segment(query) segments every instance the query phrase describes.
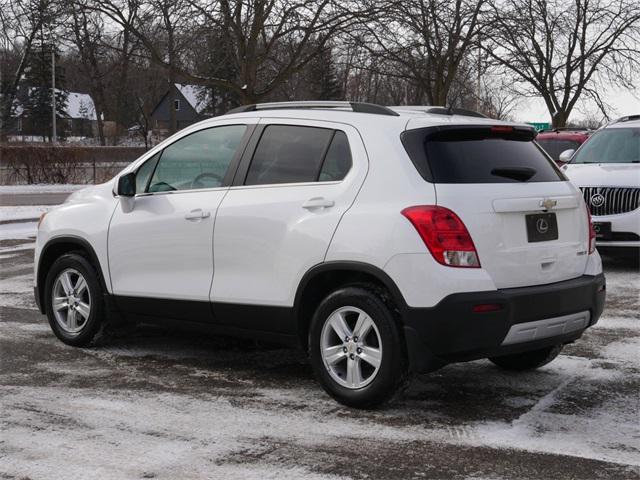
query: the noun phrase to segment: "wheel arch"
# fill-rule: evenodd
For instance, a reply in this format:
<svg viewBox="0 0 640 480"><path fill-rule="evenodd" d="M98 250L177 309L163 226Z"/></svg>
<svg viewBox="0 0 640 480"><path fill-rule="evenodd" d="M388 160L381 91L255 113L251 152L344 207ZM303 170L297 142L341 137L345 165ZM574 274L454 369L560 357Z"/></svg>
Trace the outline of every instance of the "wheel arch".
<svg viewBox="0 0 640 480"><path fill-rule="evenodd" d="M312 316L317 306L330 292L343 285L354 283L369 283L379 286L389 294L391 300L402 314L407 305L398 287L388 274L381 269L373 265L361 262L347 261L331 261L316 265L306 272L299 284L294 301L294 317L297 323L297 329L300 343L303 349L308 350L308 334Z"/></svg>
<svg viewBox="0 0 640 480"><path fill-rule="evenodd" d="M55 237L49 240L44 246L39 256L37 270L36 287L37 303L41 313L46 314L46 308L44 298L44 289L46 277L49 270L58 257L74 251L80 251L85 253L90 263L94 265L99 272L98 279L105 292L108 291L105 281L105 275L96 253L92 246L86 239L77 236L65 235L66 236Z"/></svg>

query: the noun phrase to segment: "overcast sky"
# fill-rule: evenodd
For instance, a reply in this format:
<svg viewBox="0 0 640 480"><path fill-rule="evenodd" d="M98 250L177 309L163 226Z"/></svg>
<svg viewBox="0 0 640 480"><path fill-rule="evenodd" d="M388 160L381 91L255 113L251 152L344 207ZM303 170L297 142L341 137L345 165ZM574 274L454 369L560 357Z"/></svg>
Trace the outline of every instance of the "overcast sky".
<svg viewBox="0 0 640 480"><path fill-rule="evenodd" d="M603 97L608 104L613 108L609 114L612 119L627 115L640 114L640 92L633 94L625 90L613 90L610 94ZM528 99L522 101L513 111L513 116L516 121L530 122L551 122L550 116L542 99ZM585 102L578 105L576 109L572 112L570 120L577 120L582 119L590 113L600 119L600 115L596 107L592 104Z"/></svg>

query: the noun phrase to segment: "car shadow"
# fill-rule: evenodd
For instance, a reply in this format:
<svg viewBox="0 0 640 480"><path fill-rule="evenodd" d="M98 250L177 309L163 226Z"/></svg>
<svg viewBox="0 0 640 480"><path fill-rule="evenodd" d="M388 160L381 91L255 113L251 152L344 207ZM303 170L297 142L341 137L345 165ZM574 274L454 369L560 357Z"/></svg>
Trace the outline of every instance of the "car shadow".
<svg viewBox="0 0 640 480"><path fill-rule="evenodd" d="M589 369L585 360L559 356L557 368L553 364L533 372L509 372L501 370L486 360L454 364L429 374L411 376L403 392L387 405L372 411L353 410L338 404L327 396L316 381L305 352L276 345L227 337L170 331L154 327L140 326L123 335L115 336L99 350L119 359L119 363L131 362L153 382L154 378L164 384L171 384L175 390L201 394L215 392L217 388L223 389L226 396L234 398L246 407L264 408L271 402L277 403L277 408L296 410L309 408L338 415L355 416L388 425L407 424L435 427L452 423L461 424L491 420L511 422L523 415L561 385L571 381L577 371ZM606 392L612 389L607 381L586 381L582 381L581 392L593 391L589 398L607 399Z"/></svg>

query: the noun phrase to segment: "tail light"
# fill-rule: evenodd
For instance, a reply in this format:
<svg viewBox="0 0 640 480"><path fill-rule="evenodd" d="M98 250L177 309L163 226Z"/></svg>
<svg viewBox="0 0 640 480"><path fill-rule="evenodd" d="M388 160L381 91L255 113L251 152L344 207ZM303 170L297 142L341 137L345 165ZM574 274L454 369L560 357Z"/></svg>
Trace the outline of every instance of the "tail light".
<svg viewBox="0 0 640 480"><path fill-rule="evenodd" d="M587 212L588 222L588 228L589 232L588 239L589 250L588 253L591 254L595 252L596 246L596 232L594 228L590 211L589 206L585 204Z"/></svg>
<svg viewBox="0 0 640 480"><path fill-rule="evenodd" d="M456 214L450 210L440 206L414 206L405 209L401 212L413 225L436 261L443 265L459 267L480 268L480 262L472 239L464 224Z"/></svg>

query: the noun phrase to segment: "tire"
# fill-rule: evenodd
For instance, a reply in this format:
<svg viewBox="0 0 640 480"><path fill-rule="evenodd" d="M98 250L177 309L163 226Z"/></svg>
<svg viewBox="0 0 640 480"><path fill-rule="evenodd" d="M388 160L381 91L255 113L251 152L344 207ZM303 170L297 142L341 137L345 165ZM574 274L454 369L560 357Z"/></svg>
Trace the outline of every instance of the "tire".
<svg viewBox="0 0 640 480"><path fill-rule="evenodd" d="M95 344L101 336L106 325L103 298L104 291L101 285L96 268L83 256L77 253L69 253L58 258L51 267L46 276L44 297L46 313L52 330L56 337L66 344L78 347L85 347ZM72 296L67 295L68 289L79 288ZM74 305L72 309L68 308L70 303ZM80 277L84 278L84 283L80 282ZM69 317L71 311L74 317Z"/></svg>
<svg viewBox="0 0 640 480"><path fill-rule="evenodd" d="M514 371L523 371L535 369L545 365L549 363L555 359L563 349L563 345L557 345L541 349L515 354L489 358L489 360L502 369Z"/></svg>
<svg viewBox="0 0 640 480"><path fill-rule="evenodd" d="M391 399L404 383L407 376L407 366L405 346L392 308L382 292L377 291L374 285L368 286L347 286L330 294L320 303L312 319L309 337L310 361L317 379L325 391L341 404L356 408L370 408L381 405ZM355 338L359 332L366 332L363 338ZM337 330L343 333L339 338Z"/></svg>

